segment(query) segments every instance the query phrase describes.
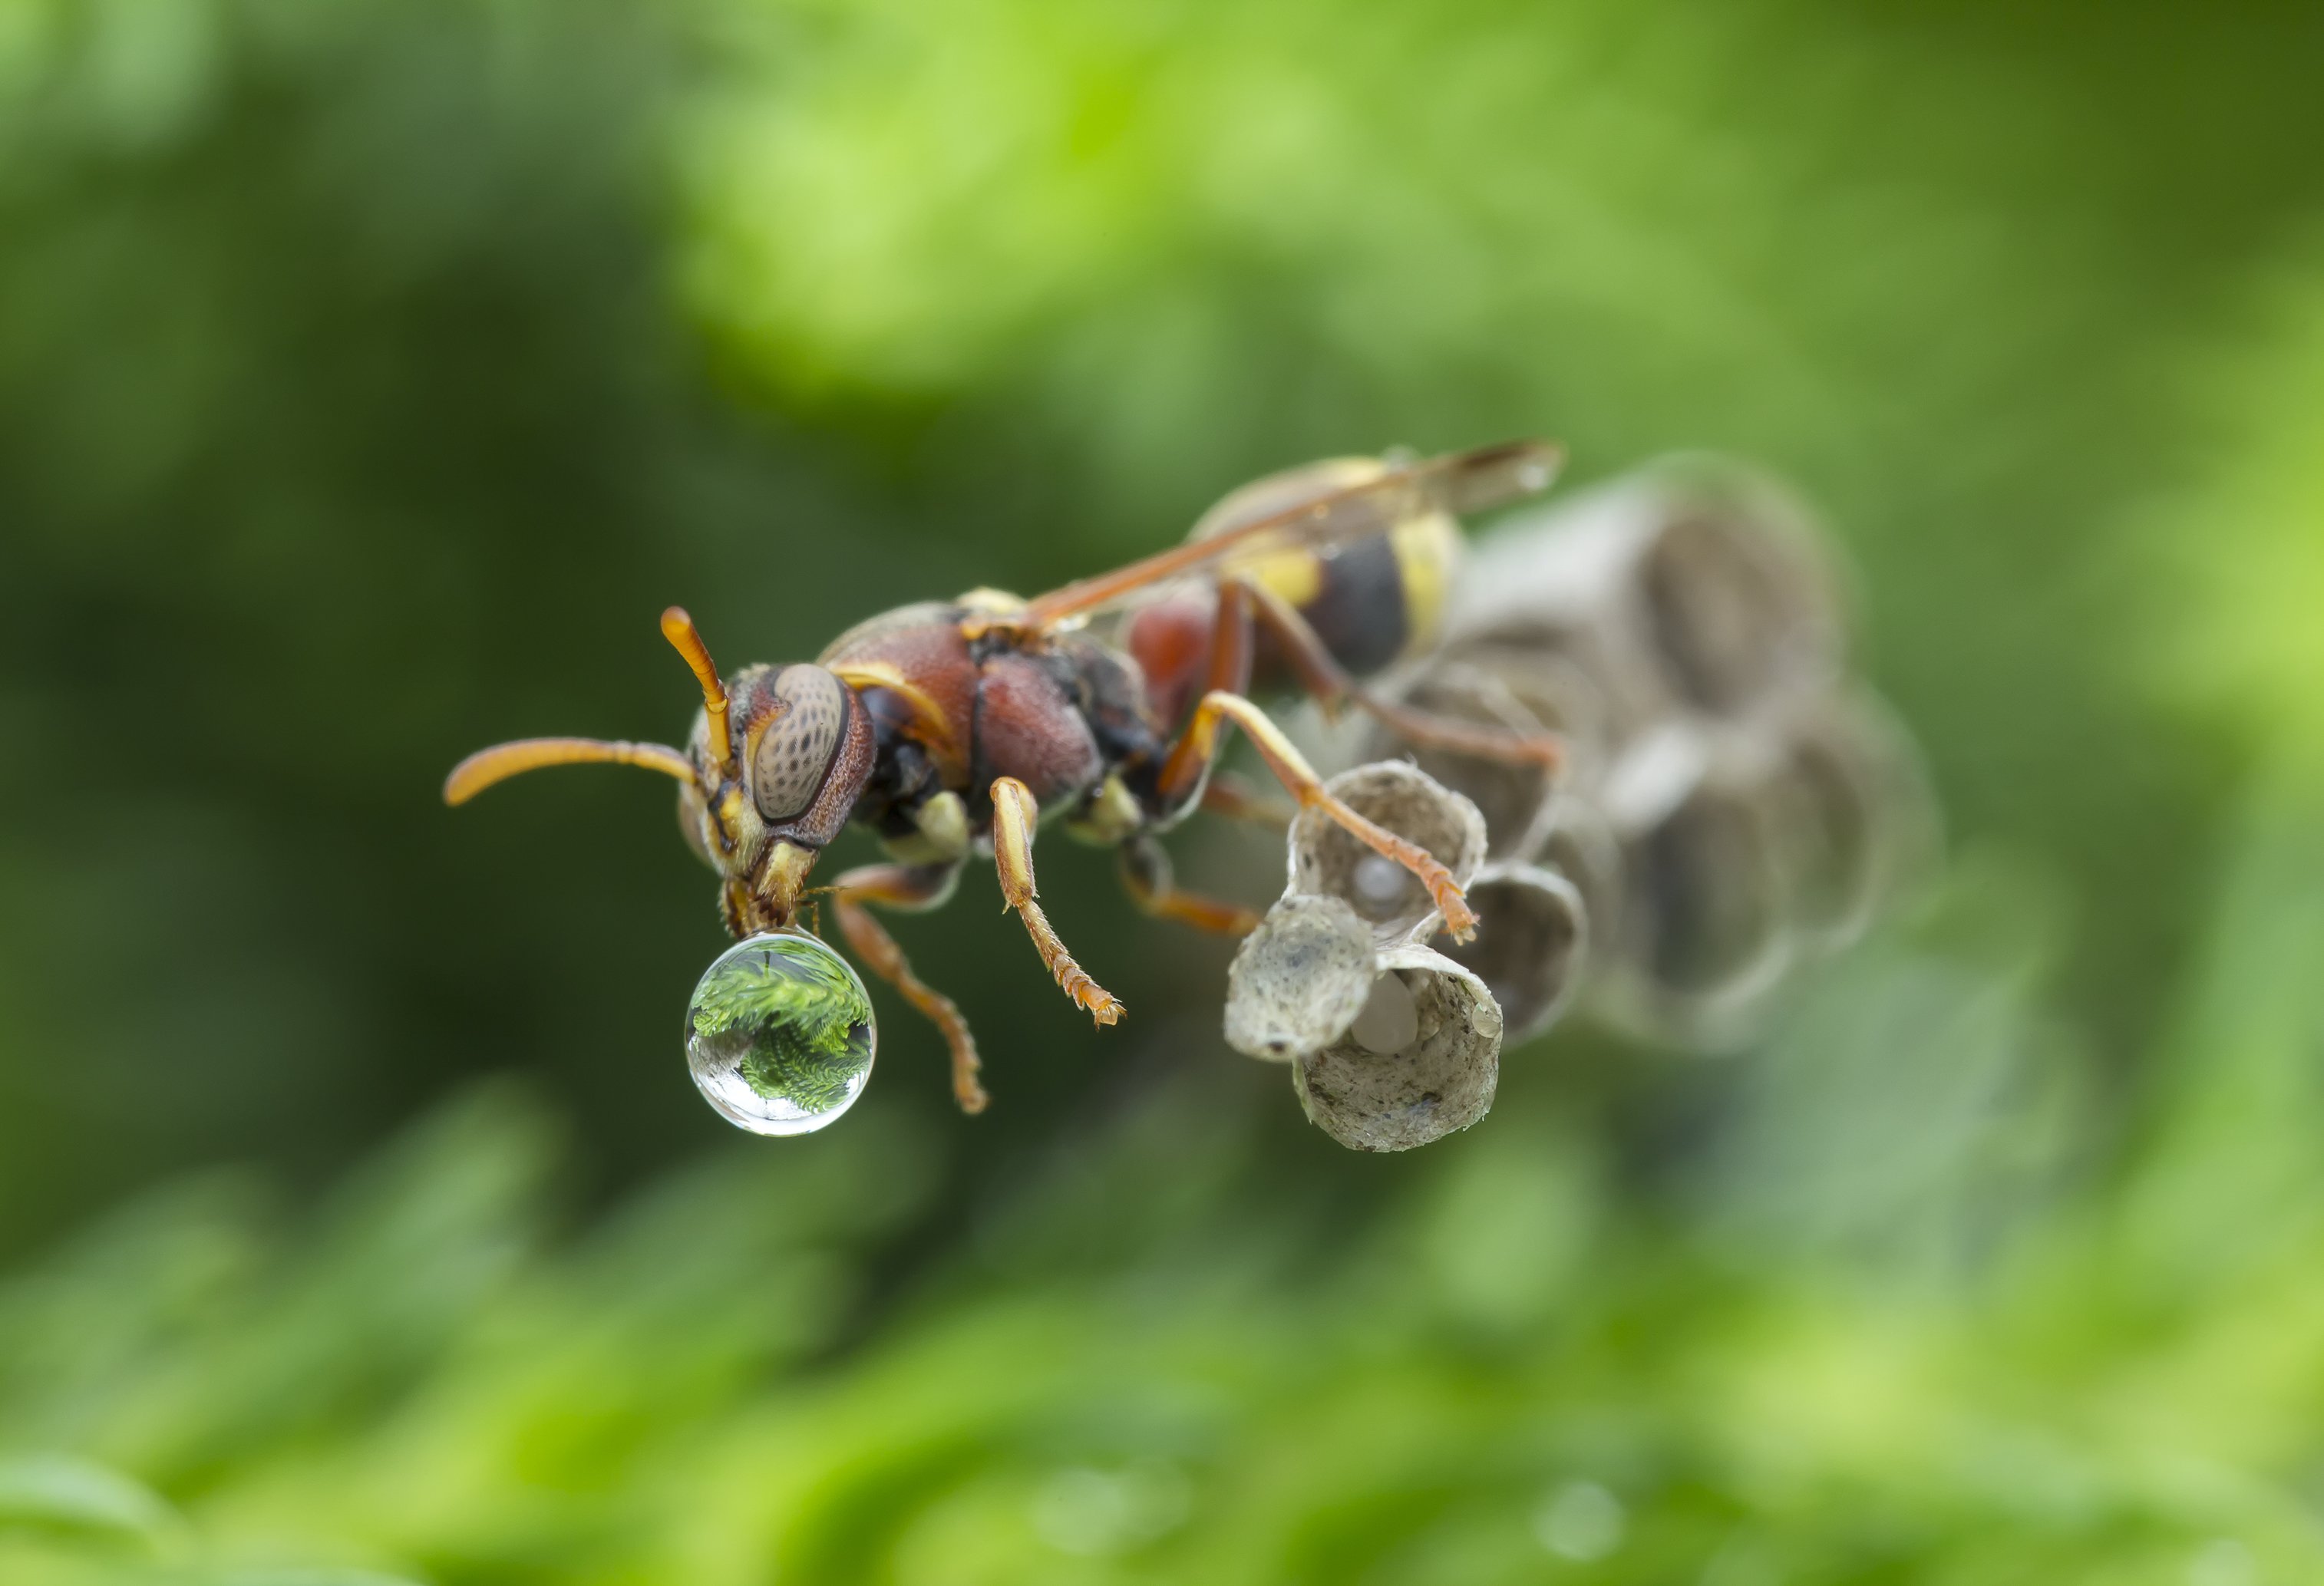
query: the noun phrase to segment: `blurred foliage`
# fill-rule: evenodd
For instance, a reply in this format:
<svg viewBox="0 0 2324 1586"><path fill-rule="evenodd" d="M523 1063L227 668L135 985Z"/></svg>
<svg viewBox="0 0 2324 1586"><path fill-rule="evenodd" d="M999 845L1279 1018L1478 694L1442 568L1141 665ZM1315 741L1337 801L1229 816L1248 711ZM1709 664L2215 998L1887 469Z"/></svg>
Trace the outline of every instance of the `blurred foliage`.
<svg viewBox="0 0 2324 1586"><path fill-rule="evenodd" d="M0 0L0 1580L937 1581L2279 1581L2319 1576L2324 927L2324 105L2312 91L2324 13L1784 0L1350 9L1288 0L1205 8L754 0ZM1215 1038L1221 952L1133 917L1096 857L1044 845L1044 897L1133 1020L1093 1037L979 894L899 934L982 1032L997 1106L972 1126L949 1113L937 1044L893 1007L878 1083L831 1138L741 1147L682 1083L676 1015L719 933L650 779L570 772L445 814L436 779L476 743L534 731L673 735L689 691L650 619L682 597L727 663L807 656L856 616L982 583L1038 587L1158 545L1238 480L1316 454L1555 433L1588 479L1678 446L1747 451L1822 502L1857 562L1875 674L1923 737L1964 860L1941 896L1814 986L1766 1053L1707 1068L1568 1035L1510 1059L1492 1120L1409 1160L1339 1154ZM1230 881L1253 853L1209 836L1186 868Z"/></svg>
<svg viewBox="0 0 2324 1586"><path fill-rule="evenodd" d="M2028 985L1981 955L1994 882L1969 877L1811 997L1794 1034L1746 1067L1750 1145L1709 1156L1666 1197L1626 1197L1585 1113L1533 1093L1451 1148L1414 1158L1394 1210L1360 1217L1330 1194L1270 1194L1254 1167L1273 1091L1177 1079L976 1208L972 1234L899 1295L871 1292L874 1259L937 1185L921 1139L882 1125L722 1154L637 1197L578 1237L550 1233L556 1136L538 1108L503 1090L469 1098L306 1215L228 1180L171 1192L120 1211L0 1293L0 1417L37 1456L0 1463L0 1572L14 1581L1126 1581L2218 1582L2310 1580L2324 1566L2312 1483L2324 1371L2311 1322L2324 1308L2316 982L2273 972L2324 949L2324 841L2272 813L2252 816L2166 1056L2174 1106L2108 1194L2063 1189L2063 1135L2052 1127L1999 1159L1978 1123L2060 1118L2017 1099L2057 1056ZM1789 1106L1808 1083L1917 1094L1910 1111ZM1959 1056L1967 1077L1923 1077Z"/></svg>
<svg viewBox="0 0 2324 1586"><path fill-rule="evenodd" d="M2166 499L2151 512L2163 556L2157 581L2166 591L2192 591L2191 610L2163 611L2176 642L2147 660L2151 684L2197 716L2217 719L2278 761L2299 761L2311 778L2324 764L2324 539L2316 532L2324 502L2324 455L2315 438L2324 432L2324 253L2310 245L2269 265L2253 296L2248 337L2207 360L2192 381L2204 432L2217 453L2183 499Z"/></svg>

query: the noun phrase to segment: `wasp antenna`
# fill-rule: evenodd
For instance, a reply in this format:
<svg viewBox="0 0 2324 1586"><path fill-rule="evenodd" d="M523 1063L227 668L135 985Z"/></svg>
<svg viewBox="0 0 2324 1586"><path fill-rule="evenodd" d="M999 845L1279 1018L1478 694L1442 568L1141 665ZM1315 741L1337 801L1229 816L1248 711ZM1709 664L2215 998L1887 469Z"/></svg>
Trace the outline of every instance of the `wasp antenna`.
<svg viewBox="0 0 2324 1586"><path fill-rule="evenodd" d="M460 806L485 788L519 773L550 766L588 763L613 763L638 766L659 771L690 783L696 773L687 755L666 745L567 737L523 740L492 746L471 754L454 768L444 784L443 796L447 805Z"/></svg>
<svg viewBox="0 0 2324 1586"><path fill-rule="evenodd" d="M711 760L730 777L736 774L728 715L728 698L720 675L689 614L683 608L673 604L661 614L660 631L688 665L702 689L707 718Z"/></svg>

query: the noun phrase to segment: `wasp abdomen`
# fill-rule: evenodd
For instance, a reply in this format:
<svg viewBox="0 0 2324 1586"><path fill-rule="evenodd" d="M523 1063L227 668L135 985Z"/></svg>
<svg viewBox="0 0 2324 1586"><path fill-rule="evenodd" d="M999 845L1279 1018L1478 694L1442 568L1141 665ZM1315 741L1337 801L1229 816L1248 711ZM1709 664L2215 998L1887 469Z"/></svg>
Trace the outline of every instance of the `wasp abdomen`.
<svg viewBox="0 0 2324 1586"><path fill-rule="evenodd" d="M1225 562L1222 574L1263 586L1299 613L1339 665L1361 678L1434 647L1441 628L1447 595L1464 549L1460 530L1450 515L1436 511L1397 521L1383 515L1379 530L1325 551L1295 548L1261 549ZM1145 672L1149 704L1157 719L1175 723L1191 704L1211 651L1217 604L1215 587L1178 588L1130 613L1122 641ZM1374 458L1339 458L1303 466L1255 482L1232 493L1204 515L1189 537L1199 541L1301 503L1378 478L1388 466ZM1270 687L1287 678L1272 637L1260 632L1255 654L1259 682Z"/></svg>
<svg viewBox="0 0 2324 1586"><path fill-rule="evenodd" d="M1411 639L1416 613L1433 624L1433 613L1414 613L1403 560L1390 537L1383 536L1350 546L1337 554L1316 558L1312 594L1295 605L1336 659L1351 673L1360 677L1379 671L1402 657ZM1262 639L1259 655L1263 662L1274 659L1272 647Z"/></svg>

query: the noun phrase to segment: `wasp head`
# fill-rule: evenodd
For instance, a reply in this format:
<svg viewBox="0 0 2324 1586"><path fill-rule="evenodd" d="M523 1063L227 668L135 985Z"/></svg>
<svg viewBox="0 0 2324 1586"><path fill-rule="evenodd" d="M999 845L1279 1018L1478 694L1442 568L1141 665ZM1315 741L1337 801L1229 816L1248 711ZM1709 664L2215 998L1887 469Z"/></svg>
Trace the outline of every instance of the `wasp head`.
<svg viewBox="0 0 2324 1586"><path fill-rule="evenodd" d="M821 851L843 827L873 768L877 750L870 715L852 688L828 669L814 665L752 666L723 679L687 613L674 606L662 614L662 631L693 671L705 698L684 751L658 744L570 738L525 740L479 751L453 770L444 797L455 806L506 777L547 765L605 762L641 765L678 779L679 825L690 844L723 879L722 908L730 931L738 936L793 924L807 878Z"/></svg>

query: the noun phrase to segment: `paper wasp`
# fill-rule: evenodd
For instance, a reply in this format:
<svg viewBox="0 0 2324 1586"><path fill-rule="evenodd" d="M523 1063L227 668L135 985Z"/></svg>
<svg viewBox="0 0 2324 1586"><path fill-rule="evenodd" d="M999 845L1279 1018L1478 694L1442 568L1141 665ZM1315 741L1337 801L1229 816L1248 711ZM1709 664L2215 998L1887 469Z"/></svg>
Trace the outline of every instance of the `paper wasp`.
<svg viewBox="0 0 2324 1586"><path fill-rule="evenodd" d="M1060 988L1102 1027L1121 1019L1124 1008L1075 962L1038 904L1032 855L1036 825L1054 816L1074 836L1120 849L1125 888L1147 913L1222 932L1249 931L1254 913L1176 889L1157 836L1200 807L1249 814L1256 801L1212 782L1222 728L1239 725L1286 791L1419 879L1459 940L1474 931L1474 918L1451 873L1434 856L1332 798L1303 756L1248 695L1256 668L1278 671L1332 710L1347 705L1378 715L1410 740L1526 763L1555 763L1556 740L1435 718L1377 699L1356 679L1429 640L1460 544L1454 517L1546 488L1561 458L1556 447L1527 441L1413 461L1339 460L1274 475L1231 494L1177 547L1027 601L987 590L900 608L856 625L807 664L750 667L723 678L684 610L666 610L661 630L695 673L705 701L685 748L575 738L527 739L479 751L452 770L443 794L455 806L508 776L545 766L604 761L646 767L678 779L683 831L720 878L724 923L736 937L794 926L819 854L851 819L881 839L890 862L845 871L825 888L843 935L862 960L941 1028L951 1054L954 1095L967 1111L985 1105L973 1040L952 1000L920 982L867 906L926 910L946 901L972 854L993 858L1003 892ZM1111 644L1093 635L1092 618L1119 613Z"/></svg>

